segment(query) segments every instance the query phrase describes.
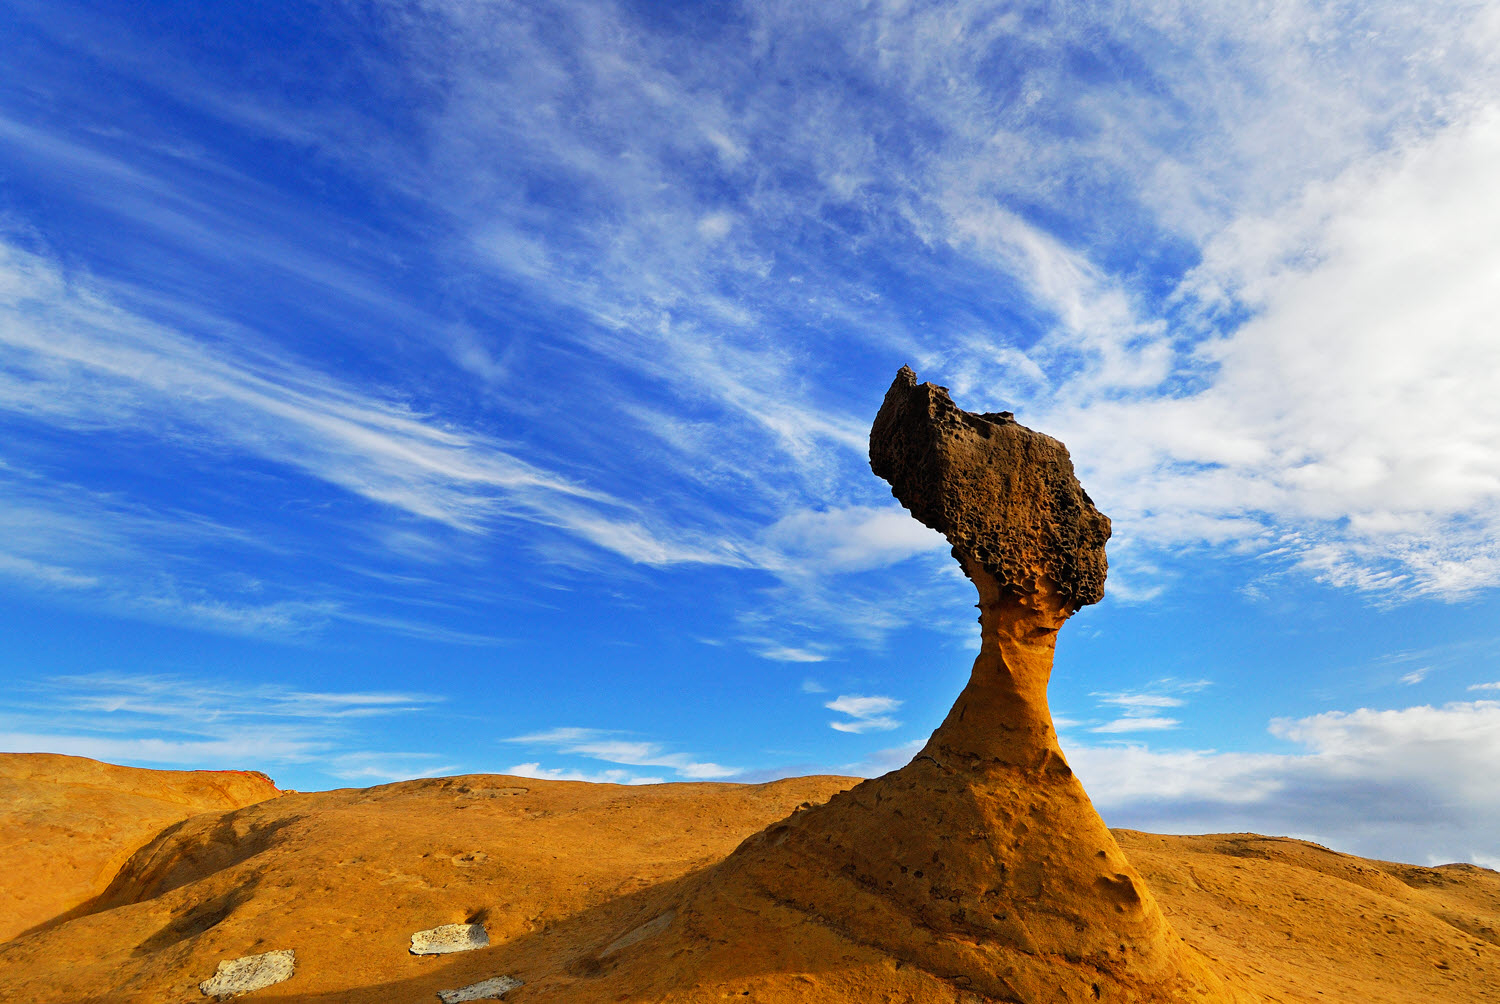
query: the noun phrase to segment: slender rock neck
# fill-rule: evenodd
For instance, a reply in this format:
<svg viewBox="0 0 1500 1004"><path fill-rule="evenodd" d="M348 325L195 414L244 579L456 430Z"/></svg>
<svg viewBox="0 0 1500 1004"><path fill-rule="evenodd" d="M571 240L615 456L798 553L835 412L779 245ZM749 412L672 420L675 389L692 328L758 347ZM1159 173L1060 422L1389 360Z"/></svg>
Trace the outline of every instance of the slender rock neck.
<svg viewBox="0 0 1500 1004"><path fill-rule="evenodd" d="M1046 751L1058 752L1058 744L1047 702L1047 688L1053 664L1057 632L1070 614L1048 581L1043 580L1038 592L1024 596L1000 587L994 578L975 562L965 561L965 566L980 595L981 650L975 661L968 684L924 751L941 763L952 761L987 762L1024 766L1035 765Z"/></svg>

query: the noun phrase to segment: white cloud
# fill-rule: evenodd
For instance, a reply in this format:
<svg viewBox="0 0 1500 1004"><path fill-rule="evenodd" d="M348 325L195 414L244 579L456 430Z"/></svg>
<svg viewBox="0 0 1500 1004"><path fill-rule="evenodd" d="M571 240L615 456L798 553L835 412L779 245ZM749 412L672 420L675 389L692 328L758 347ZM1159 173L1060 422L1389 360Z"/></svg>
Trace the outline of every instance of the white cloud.
<svg viewBox="0 0 1500 1004"><path fill-rule="evenodd" d="M1091 696L1099 697L1100 702L1125 708L1131 710L1168 708L1179 707L1184 703L1182 699L1158 694L1134 693L1096 693Z"/></svg>
<svg viewBox="0 0 1500 1004"><path fill-rule="evenodd" d="M95 575L83 574L61 566L42 562L18 555L0 553L0 575L24 580L50 588L81 589L97 586L101 580Z"/></svg>
<svg viewBox="0 0 1500 1004"><path fill-rule="evenodd" d="M1468 690L1473 691L1496 690L1500 690L1500 682L1493 682L1489 683L1485 683L1468 686Z"/></svg>
<svg viewBox="0 0 1500 1004"><path fill-rule="evenodd" d="M1092 695L1103 706L1110 710L1117 709L1123 712L1123 716L1091 727L1089 731L1104 734L1113 734L1176 729L1181 721L1161 714L1167 709L1178 708L1185 704L1185 699L1158 692L1122 692L1116 693L1096 692ZM1184 680L1165 678L1154 682L1151 686L1157 691L1169 691L1186 694L1199 692L1212 684L1207 680Z"/></svg>
<svg viewBox="0 0 1500 1004"><path fill-rule="evenodd" d="M1406 685L1415 685L1425 680L1431 671L1431 667L1422 667L1405 674L1400 677L1400 682Z"/></svg>
<svg viewBox="0 0 1500 1004"><path fill-rule="evenodd" d="M461 764L445 763L435 754L406 752L377 752L361 751L333 756L327 762L326 771L338 778L365 783L381 783L449 775L461 770Z"/></svg>
<svg viewBox="0 0 1500 1004"><path fill-rule="evenodd" d="M847 640L869 645L952 599L954 589L818 589L824 581L942 550L939 540L879 498L863 466L870 395L846 390L850 359L916 359L984 406L1001 393L1037 404L1035 424L1066 437L1131 556L1115 596L1154 597L1150 551L1200 542L1277 554L1306 573L1349 588L1458 595L1500 580L1493 450L1495 416L1485 339L1494 209L1483 106L1496 93L1496 14L1484 3L1433 11L1288 2L1263 19L1232 6L1099 3L1064 21L1033 22L988 5L758 6L718 36L686 42L617 4L553 4L546 13L444 1L392 14L390 58L435 89L414 113L424 142L401 142L347 107L260 106L187 64L127 69L212 115L349 164L464 231L435 253L459 280L512 281L598 382L658 488L677 481L681 494L660 502L567 466L255 350L236 358L121 309L118 299L10 246L0 272L21 380L0 381L9 408L76 430L122 424L270 459L397 511L472 532L523 519L642 565L716 564L772 570L784 588L744 595L757 644L791 658L829 654ZM240 253L419 329L430 321L379 282L299 249L293 207L275 205L276 228L256 228L197 186L153 176L71 140L6 121L7 147L87 181L78 190L195 252ZM458 363L487 384L521 376L497 345L445 323L441 339ZM100 572L41 552L0 559L10 575L54 588L85 588ZM316 623L317 609L203 604L183 604L206 621ZM1151 71L1072 76L1078 53ZM1171 303L1154 288L1201 253L1202 263ZM894 285L933 311L915 319ZM535 193L552 185L574 194L554 204ZM129 62L110 39L97 58Z"/></svg>
<svg viewBox="0 0 1500 1004"><path fill-rule="evenodd" d="M765 658L773 661L811 663L826 661L828 655L806 648L776 645L771 645L758 650L758 654Z"/></svg>
<svg viewBox="0 0 1500 1004"><path fill-rule="evenodd" d="M140 428L165 440L200 438L289 466L375 502L465 531L478 531L503 518L520 518L557 528L634 562L651 565L686 563L744 564L723 542L672 537L646 526L646 518L617 498L519 459L482 434L462 431L389 400L381 400L275 353L241 331L246 347L237 352L208 344L123 309L83 278L67 276L49 260L0 239L0 345L8 364L0 373L0 409L82 431L97 428Z"/></svg>
<svg viewBox="0 0 1500 1004"><path fill-rule="evenodd" d="M501 741L536 747L550 747L561 753L634 766L668 767L680 778L691 780L711 780L729 777L740 772L740 768L722 766L716 763L697 761L687 754L667 752L662 744L613 738L619 732L588 728L562 727L539 733L506 738ZM572 779L587 779L580 776Z"/></svg>
<svg viewBox="0 0 1500 1004"><path fill-rule="evenodd" d="M851 572L883 567L897 563L915 555L946 551L949 546L942 535L922 524L901 508L890 506L884 508L848 507L825 510L799 510L785 515L765 531L765 542L787 561L811 573ZM763 559L765 564L774 567L779 561Z"/></svg>
<svg viewBox="0 0 1500 1004"><path fill-rule="evenodd" d="M824 686L816 680L810 677L803 680L800 689L802 693L811 694L826 693L828 688Z"/></svg>
<svg viewBox="0 0 1500 1004"><path fill-rule="evenodd" d="M1500 267L1500 252L1489 237L1500 224L1500 200L1490 179L1500 152L1500 109L1488 109L1307 188L1301 199L1269 217L1240 219L1213 240L1182 290L1200 307L1250 309L1254 316L1228 334L1211 338L1183 363L1198 367L1207 387L1191 395L1088 400L1049 416L1049 426L1073 443L1087 482L1126 538L1162 545L1198 542L1239 544L1280 556L1325 582L1358 590L1458 597L1500 582L1500 462L1491 446L1500 436L1500 394L1485 374L1500 372L1500 341L1491 336L1500 293L1488 278Z"/></svg>
<svg viewBox="0 0 1500 1004"><path fill-rule="evenodd" d="M58 677L14 689L0 718L0 748L18 752L56 752L133 765L202 768L207 765L274 772L276 765L314 766L336 777L392 780L452 770L451 765L436 766L433 754L376 752L359 748L365 741L358 728L364 719L419 713L443 701L439 696L405 692L360 691L340 692L308 691L273 684L199 680L176 676L95 674Z"/></svg>
<svg viewBox="0 0 1500 1004"><path fill-rule="evenodd" d="M828 722L831 729L842 732L860 734L870 731L883 731L897 728L902 724L899 720L886 716L866 718L850 720L836 720Z"/></svg>
<svg viewBox="0 0 1500 1004"><path fill-rule="evenodd" d="M332 719L410 712L444 700L441 696L410 693L378 692L307 692L269 684L215 684L161 676L95 674L54 677L44 688L65 706L84 711L156 716L181 722L287 718Z"/></svg>
<svg viewBox="0 0 1500 1004"><path fill-rule="evenodd" d="M864 717L896 710L903 702L893 698L882 696L842 695L824 706L830 709L856 717Z"/></svg>
<svg viewBox="0 0 1500 1004"><path fill-rule="evenodd" d="M1272 735L1303 748L1301 753L1240 753L1205 750L1158 750L1143 746L1085 746L1068 749L1068 758L1108 823L1163 832L1247 831L1303 837L1360 855L1424 863L1493 860L1500 851L1500 791L1492 782L1494 764L1500 756L1500 701L1477 701L1389 710L1338 711L1270 723Z"/></svg>
<svg viewBox="0 0 1500 1004"><path fill-rule="evenodd" d="M709 240L718 240L727 236L733 225L733 218L729 213L718 212L708 214L700 219L697 225L698 233Z"/></svg>
<svg viewBox="0 0 1500 1004"><path fill-rule="evenodd" d="M1123 733L1145 731L1156 731L1174 729L1180 724L1179 720L1165 717L1149 716L1127 716L1090 728L1091 733Z"/></svg>
<svg viewBox="0 0 1500 1004"><path fill-rule="evenodd" d="M639 776L625 770L607 770L590 773L562 768L542 768L540 762L529 762L515 765L507 769L504 773L521 777L551 780L581 781L591 783L603 783L636 785L665 783L665 779L660 777Z"/></svg>
<svg viewBox="0 0 1500 1004"><path fill-rule="evenodd" d="M56 731L34 732L0 730L0 749L17 753L43 752L85 757L125 765L201 769L258 769L278 763L305 762L326 752L329 745L320 738L313 739L239 728L218 739L166 739L143 736L114 736L77 731L71 732L60 726Z"/></svg>
<svg viewBox="0 0 1500 1004"><path fill-rule="evenodd" d="M851 775L862 777L878 776L906 765L926 744L927 738L910 740L894 747L881 749L852 764L844 765L841 769Z"/></svg>
<svg viewBox="0 0 1500 1004"><path fill-rule="evenodd" d="M900 700L885 696L841 695L823 705L827 708L848 716L847 720L829 722L830 727L840 732L859 733L890 730L899 727L902 723L889 715L904 703Z"/></svg>

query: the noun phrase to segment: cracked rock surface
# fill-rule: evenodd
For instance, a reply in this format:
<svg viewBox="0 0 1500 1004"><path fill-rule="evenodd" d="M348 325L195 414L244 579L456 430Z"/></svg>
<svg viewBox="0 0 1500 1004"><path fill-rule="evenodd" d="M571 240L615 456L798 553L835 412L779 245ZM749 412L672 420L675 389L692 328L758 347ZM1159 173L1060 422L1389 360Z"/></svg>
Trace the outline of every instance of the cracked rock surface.
<svg viewBox="0 0 1500 1004"><path fill-rule="evenodd" d="M294 950L284 949L219 962L215 975L198 986L202 994L223 1001L286 981L293 975L295 968Z"/></svg>

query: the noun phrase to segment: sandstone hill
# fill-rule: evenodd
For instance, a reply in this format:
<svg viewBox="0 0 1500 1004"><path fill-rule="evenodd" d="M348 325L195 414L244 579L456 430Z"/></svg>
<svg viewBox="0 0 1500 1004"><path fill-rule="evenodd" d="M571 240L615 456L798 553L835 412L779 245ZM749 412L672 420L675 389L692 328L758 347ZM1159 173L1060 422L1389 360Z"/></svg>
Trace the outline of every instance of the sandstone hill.
<svg viewBox="0 0 1500 1004"><path fill-rule="evenodd" d="M47 754L0 754L0 911L0 942L53 918L103 892L127 858L165 827L197 813L237 809L282 794L262 773L239 771L159 771L116 766L84 758Z"/></svg>
<svg viewBox="0 0 1500 1004"><path fill-rule="evenodd" d="M409 781L372 788L286 795L241 808L200 813L135 848L102 898L68 918L0 944L0 1001L33 1004L174 1004L206 1000L196 988L224 958L294 948L298 965L292 979L241 998L247 1001L359 1004L435 1004L437 992L505 973L525 981L505 1002L861 1002L975 1004L992 999L954 974L928 971L774 902L722 903L723 914L673 912L745 838L857 785L855 778L809 777L758 785L691 784L627 787L488 775ZM1246 834L1186 837L1112 831L1165 919L1223 978L1272 1002L1467 1004L1500 1000L1500 875L1468 864L1429 868L1352 858L1309 843ZM63 767L48 803L106 830L126 822L91 790L68 782L64 758L36 756L33 777L40 788L49 769ZM492 947L459 955L417 958L407 951L412 932L462 920L482 922ZM0 842L0 874L6 889L34 858L15 858L16 836L42 832L11 817ZM49 845L59 866L98 860L88 843L63 838ZM120 772L120 797L158 772ZM15 928L14 899L6 899L0 922Z"/></svg>
<svg viewBox="0 0 1500 1004"><path fill-rule="evenodd" d="M484 981L508 1001L982 1004L1253 1004L1257 1002L1500 1002L1500 874L1461 864L1432 869L1351 858L1308 843L1249 835L1167 837L1107 829L1061 752L1045 697L1057 636L1072 612L1103 597L1109 524L1077 482L1065 447L1003 414L970 414L904 367L889 390L871 433L871 465L914 516L943 533L978 593L982 644L967 687L913 762L880 778L801 777L763 785L679 784L633 788L476 775L280 797L263 777L174 801L164 829L143 820L140 804L185 791L183 778L55 759L11 759L37 811L15 810L0 851L0 875L25 874L8 900L32 913L0 920L23 932L0 947L0 999L33 1002L190 1002L220 962L256 955L284 981L253 991L261 1001L416 1002ZM46 874L72 882L39 924ZM415 956L417 942L472 947L454 955ZM75 779L91 770L104 782L86 791Z"/></svg>

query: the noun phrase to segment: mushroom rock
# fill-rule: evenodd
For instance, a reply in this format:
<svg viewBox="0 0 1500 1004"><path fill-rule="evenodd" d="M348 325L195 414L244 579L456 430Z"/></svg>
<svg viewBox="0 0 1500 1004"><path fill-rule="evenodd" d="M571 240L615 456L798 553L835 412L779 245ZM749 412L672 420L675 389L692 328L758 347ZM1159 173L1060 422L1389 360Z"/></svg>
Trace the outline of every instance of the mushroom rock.
<svg viewBox="0 0 1500 1004"><path fill-rule="evenodd" d="M992 999L1038 1004L1056 1002L1233 1001L1249 999L1227 986L1177 934L1097 813L1061 751L1045 697L1058 631L1071 613L1102 598L1110 523L1081 489L1063 443L1018 424L1009 413L971 414L953 405L946 388L919 382L904 366L884 399L871 431L871 465L915 517L948 537L955 558L978 589L982 643L969 681L941 726L908 765L800 812L748 839L722 867L759 892L849 937Z"/></svg>

